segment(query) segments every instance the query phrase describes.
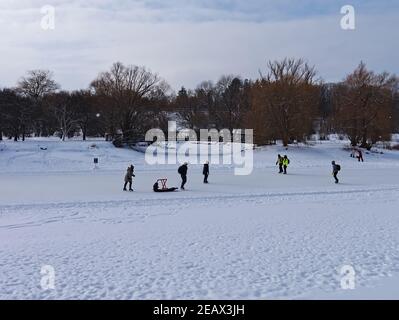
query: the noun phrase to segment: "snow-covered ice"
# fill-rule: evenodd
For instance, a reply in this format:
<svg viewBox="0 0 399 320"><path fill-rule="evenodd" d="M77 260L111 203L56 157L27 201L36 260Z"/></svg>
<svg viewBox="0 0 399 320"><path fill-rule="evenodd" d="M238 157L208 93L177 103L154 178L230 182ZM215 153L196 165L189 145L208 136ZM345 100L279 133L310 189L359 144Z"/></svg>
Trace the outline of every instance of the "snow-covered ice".
<svg viewBox="0 0 399 320"><path fill-rule="evenodd" d="M234 176L232 166L211 166L210 185L202 185L201 166L189 166L188 191L165 194L152 193L152 184L159 178L169 178L168 186L180 186L176 165L145 165L144 154L126 149L116 149L108 142L94 140L86 142L72 141L62 143L54 140L29 140L16 143L7 141L0 144L0 299L303 299L399 298L399 153L394 151L366 154L364 163L358 163L343 149L345 142L337 141L318 143L312 146L292 146L287 150L276 146L257 149L254 155L254 172L249 176ZM355 290L342 290L340 270L346 264L356 269ZM45 264L55 268L55 290L41 289L41 268ZM134 193L122 193L124 171L131 162L135 165ZM291 160L288 176L278 175L275 163L278 153L287 154ZM335 186L331 172L332 159L342 165L341 184ZM99 169L93 169L93 157L100 158Z"/></svg>

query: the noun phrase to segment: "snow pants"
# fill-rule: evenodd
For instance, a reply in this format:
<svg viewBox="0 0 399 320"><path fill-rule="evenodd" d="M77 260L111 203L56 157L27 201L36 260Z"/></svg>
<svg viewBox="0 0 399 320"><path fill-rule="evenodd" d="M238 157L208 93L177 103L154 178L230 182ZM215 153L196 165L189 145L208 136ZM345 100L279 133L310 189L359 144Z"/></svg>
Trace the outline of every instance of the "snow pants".
<svg viewBox="0 0 399 320"><path fill-rule="evenodd" d="M129 190L133 189L132 188L132 181L126 181L124 185L124 189L125 191L128 183L129 183Z"/></svg>
<svg viewBox="0 0 399 320"><path fill-rule="evenodd" d="M339 179L337 178L338 172L334 172L333 174L335 181L335 183L339 183Z"/></svg>
<svg viewBox="0 0 399 320"><path fill-rule="evenodd" d="M187 176L185 175L181 175L182 180L181 187L183 189L187 181Z"/></svg>

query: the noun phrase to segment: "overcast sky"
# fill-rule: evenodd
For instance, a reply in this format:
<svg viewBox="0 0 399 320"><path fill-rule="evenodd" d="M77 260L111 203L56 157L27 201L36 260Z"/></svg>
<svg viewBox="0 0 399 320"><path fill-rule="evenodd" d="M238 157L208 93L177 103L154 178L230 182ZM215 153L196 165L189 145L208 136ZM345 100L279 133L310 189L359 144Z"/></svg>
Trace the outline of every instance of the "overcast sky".
<svg viewBox="0 0 399 320"><path fill-rule="evenodd" d="M286 57L306 58L310 64L314 64L325 81L339 81L363 59L371 69L399 74L399 39L398 34L399 0L338 0L126 0L0 0L0 87L13 86L28 69L48 69L53 71L56 79L64 89L86 88L99 72L108 70L113 62L120 61L126 64L143 65L157 73L171 84L175 90L184 85L192 89L203 80L215 81L223 74L236 74L246 78L257 78L260 69L265 69L267 61ZM341 7L348 4L356 8L356 30L350 31L341 29ZM41 27L43 14L39 11L45 4L56 7L55 30L44 31Z"/></svg>

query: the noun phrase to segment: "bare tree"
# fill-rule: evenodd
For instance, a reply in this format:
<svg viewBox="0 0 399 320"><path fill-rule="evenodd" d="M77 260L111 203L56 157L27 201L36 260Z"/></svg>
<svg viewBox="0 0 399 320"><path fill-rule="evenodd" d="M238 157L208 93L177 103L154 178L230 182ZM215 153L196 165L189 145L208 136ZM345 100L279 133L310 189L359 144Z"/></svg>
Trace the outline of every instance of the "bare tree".
<svg viewBox="0 0 399 320"><path fill-rule="evenodd" d="M335 92L334 102L334 121L336 128L348 135L353 146L360 144L361 147L367 148L372 144L379 140L389 140L393 129L393 121L394 95L395 89L398 83L397 77L386 72L378 74L368 70L365 64L361 62L354 72L347 76L345 80L338 88Z"/></svg>
<svg viewBox="0 0 399 320"><path fill-rule="evenodd" d="M26 77L24 77L19 81L17 86L17 90L24 95L36 100L40 99L47 95L52 93L59 89L59 85L53 80L53 72L46 70L33 70L28 72Z"/></svg>
<svg viewBox="0 0 399 320"><path fill-rule="evenodd" d="M253 87L252 96L252 113L249 118L249 122L255 130L255 139L260 143L278 139L283 141L285 147L293 140L302 141L311 132L313 123L317 114L320 95L320 88L317 83L315 68L310 66L302 59L285 59L281 61L268 62L268 73L256 82Z"/></svg>
<svg viewBox="0 0 399 320"><path fill-rule="evenodd" d="M27 73L27 75L20 80L17 85L17 92L30 100L30 102L23 111L22 138L24 141L26 128L26 123L31 122L33 117L35 121L31 124L35 129L36 133L41 136L45 120L40 116L44 115L42 102L44 97L57 91L60 87L53 79L53 72L46 70L32 70Z"/></svg>
<svg viewBox="0 0 399 320"><path fill-rule="evenodd" d="M14 141L18 141L20 136L21 130L26 123L24 117L25 116L24 111L26 108L27 102L26 98L19 95L13 90L6 89L1 91L0 92L0 101L1 115L0 115L3 128L2 129L8 134L9 138L14 137Z"/></svg>
<svg viewBox="0 0 399 320"><path fill-rule="evenodd" d="M64 142L70 135L78 127L79 123L79 118L78 120L76 109L73 102L73 98L70 93L66 92L62 92L54 94L47 97L46 101L49 105L50 110L52 110L55 117L58 123L58 128L61 132L61 138Z"/></svg>
<svg viewBox="0 0 399 320"><path fill-rule="evenodd" d="M394 112L393 116L394 126L394 131L395 133L399 133L399 90L398 85L394 93Z"/></svg>
<svg viewBox="0 0 399 320"><path fill-rule="evenodd" d="M97 79L92 82L91 87L97 95L105 97L107 102L111 104L112 114L117 120L117 124L122 131L125 138L133 138L137 133L137 128L140 124L143 114L143 109L141 106L142 99L149 95L153 90L169 87L160 79L158 75L152 73L143 67L135 66L124 66L122 63L118 62L112 66L111 70L100 74Z"/></svg>
<svg viewBox="0 0 399 320"><path fill-rule="evenodd" d="M196 88L195 93L197 97L199 105L202 110L207 110L209 117L215 108L216 100L216 89L212 82L210 81L204 81Z"/></svg>
<svg viewBox="0 0 399 320"><path fill-rule="evenodd" d="M222 76L216 85L216 101L213 113L217 128L220 129L226 128L231 131L234 129L238 129L242 127L245 113L248 111L249 105L248 96L246 95L245 84L238 76L233 76Z"/></svg>
<svg viewBox="0 0 399 320"><path fill-rule="evenodd" d="M3 139L4 126L5 118L4 106L2 104L0 99L0 141L4 140Z"/></svg>
<svg viewBox="0 0 399 320"><path fill-rule="evenodd" d="M76 118L76 122L81 131L83 141L85 141L87 137L88 132L90 123L92 123L96 117L96 115L93 110L93 97L90 91L81 90L72 92L70 97L71 109L73 109L75 118Z"/></svg>
<svg viewBox="0 0 399 320"><path fill-rule="evenodd" d="M174 104L176 109L185 123L188 128L199 131L201 129L208 123L208 117L206 109L201 108L198 97L194 91L186 90L183 86L176 96Z"/></svg>

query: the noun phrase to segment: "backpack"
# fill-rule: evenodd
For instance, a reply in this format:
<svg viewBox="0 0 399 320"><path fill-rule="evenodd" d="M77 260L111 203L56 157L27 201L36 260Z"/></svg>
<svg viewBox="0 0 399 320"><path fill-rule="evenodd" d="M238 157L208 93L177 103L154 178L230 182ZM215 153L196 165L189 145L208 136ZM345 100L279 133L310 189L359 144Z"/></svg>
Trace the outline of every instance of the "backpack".
<svg viewBox="0 0 399 320"><path fill-rule="evenodd" d="M178 169L178 173L181 174L182 174L182 167L181 165Z"/></svg>
<svg viewBox="0 0 399 320"><path fill-rule="evenodd" d="M341 170L341 166L337 164L336 167L337 171L340 171Z"/></svg>

